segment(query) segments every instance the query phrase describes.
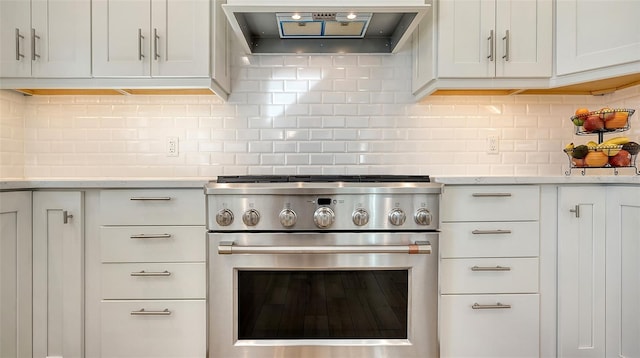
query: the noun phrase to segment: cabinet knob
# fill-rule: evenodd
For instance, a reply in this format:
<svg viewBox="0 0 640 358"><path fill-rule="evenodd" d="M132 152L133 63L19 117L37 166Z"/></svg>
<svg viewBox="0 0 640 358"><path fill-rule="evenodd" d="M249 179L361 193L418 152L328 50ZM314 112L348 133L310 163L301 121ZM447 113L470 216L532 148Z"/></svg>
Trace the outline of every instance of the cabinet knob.
<svg viewBox="0 0 640 358"><path fill-rule="evenodd" d="M579 205L575 205L574 208L569 210L570 212L575 213L575 217L578 218L580 217L580 214Z"/></svg>
<svg viewBox="0 0 640 358"><path fill-rule="evenodd" d="M62 214L63 218L63 224L67 224L69 221L69 219L73 218L73 215L68 213L68 211L64 210Z"/></svg>

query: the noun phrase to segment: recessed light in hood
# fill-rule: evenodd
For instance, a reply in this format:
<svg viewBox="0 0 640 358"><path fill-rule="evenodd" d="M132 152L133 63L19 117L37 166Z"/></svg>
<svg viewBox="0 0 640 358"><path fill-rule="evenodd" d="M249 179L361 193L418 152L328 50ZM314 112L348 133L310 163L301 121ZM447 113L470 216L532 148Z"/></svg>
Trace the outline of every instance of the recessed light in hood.
<svg viewBox="0 0 640 358"><path fill-rule="evenodd" d="M325 0L313 5L312 0L279 0L269 1L267 6L264 0L227 0L227 4L222 5L232 28L237 35L245 52L257 54L262 53L395 53L410 38L411 34L430 7L429 0L349 0L345 6L345 0Z"/></svg>

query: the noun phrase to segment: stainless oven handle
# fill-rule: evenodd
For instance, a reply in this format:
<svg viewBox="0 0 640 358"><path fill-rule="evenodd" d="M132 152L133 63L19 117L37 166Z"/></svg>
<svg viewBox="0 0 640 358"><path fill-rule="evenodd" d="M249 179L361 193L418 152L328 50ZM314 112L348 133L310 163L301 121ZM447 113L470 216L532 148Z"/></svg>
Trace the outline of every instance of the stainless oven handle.
<svg viewBox="0 0 640 358"><path fill-rule="evenodd" d="M417 254L431 254L431 245L429 241L417 241L413 244L405 245L347 245L325 246L236 246L233 241L222 241L218 246L218 253L221 254L346 254L369 254L392 253Z"/></svg>

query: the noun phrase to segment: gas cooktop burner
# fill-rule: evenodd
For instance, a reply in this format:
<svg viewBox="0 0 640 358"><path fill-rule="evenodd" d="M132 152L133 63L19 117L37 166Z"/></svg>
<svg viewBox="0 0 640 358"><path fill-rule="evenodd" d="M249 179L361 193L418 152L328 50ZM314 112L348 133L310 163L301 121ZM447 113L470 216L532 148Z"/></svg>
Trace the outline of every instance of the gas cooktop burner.
<svg viewBox="0 0 640 358"><path fill-rule="evenodd" d="M431 182L428 175L418 176L420 175L293 175L289 176L283 175L247 175L245 176L219 176L216 183L272 183L295 182L360 182L375 183L412 182Z"/></svg>

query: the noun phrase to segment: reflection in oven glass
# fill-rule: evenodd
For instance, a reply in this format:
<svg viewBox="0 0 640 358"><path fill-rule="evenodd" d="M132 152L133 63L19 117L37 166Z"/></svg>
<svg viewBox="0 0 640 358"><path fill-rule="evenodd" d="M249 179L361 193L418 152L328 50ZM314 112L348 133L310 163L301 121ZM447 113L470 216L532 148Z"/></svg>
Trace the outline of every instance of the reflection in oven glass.
<svg viewBox="0 0 640 358"><path fill-rule="evenodd" d="M408 284L408 270L306 271L252 271L240 270L238 274L238 339L407 339Z"/></svg>

